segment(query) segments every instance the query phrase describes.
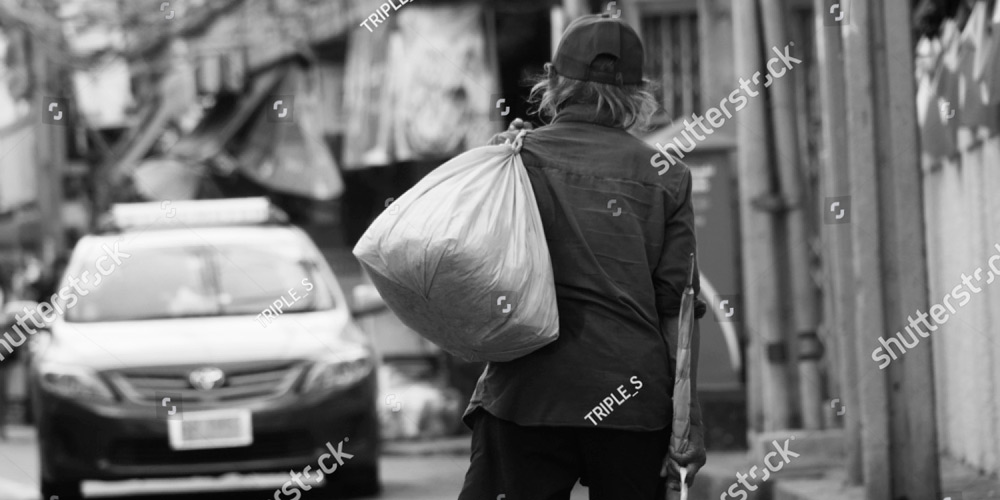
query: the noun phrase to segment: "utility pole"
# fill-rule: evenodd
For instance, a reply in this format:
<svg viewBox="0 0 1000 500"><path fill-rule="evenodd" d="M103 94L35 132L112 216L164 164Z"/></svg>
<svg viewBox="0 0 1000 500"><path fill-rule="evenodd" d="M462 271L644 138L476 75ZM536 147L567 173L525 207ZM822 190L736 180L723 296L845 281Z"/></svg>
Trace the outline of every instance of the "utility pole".
<svg viewBox="0 0 1000 500"><path fill-rule="evenodd" d="M66 127L47 123L39 119L35 128L35 152L37 167L38 204L42 227L40 232L42 259L46 264L51 264L57 251L62 249L63 239L61 206L62 202L62 177L66 153ZM36 113L41 112L44 100L48 97L59 97L61 88L60 73L53 65L43 44L32 38L31 48L31 69L38 84L34 86L32 100Z"/></svg>
<svg viewBox="0 0 1000 500"><path fill-rule="evenodd" d="M575 19L589 13L589 9L586 0L562 0L562 4L551 7L550 12L550 29L551 51L553 59L559 42L566 27Z"/></svg>
<svg viewBox="0 0 1000 500"><path fill-rule="evenodd" d="M568 22L571 22L576 19L590 13L588 3L586 0L562 0L563 6Z"/></svg>
<svg viewBox="0 0 1000 500"><path fill-rule="evenodd" d="M884 372L872 368L872 362L867 355L868 346L876 344L884 326L880 229L877 183L878 179L875 130L874 85L872 74L870 6L869 2L852 2L849 21L842 26L844 41L845 71L850 77L845 80L848 133L848 159L850 187L849 209L853 262L853 275L855 299L855 352L860 370L868 374L859 380L858 389L862 428L864 492L866 500L892 499L889 464L889 447L885 438L889 433L887 382Z"/></svg>
<svg viewBox="0 0 1000 500"><path fill-rule="evenodd" d="M615 16L619 8L621 11L621 16L636 32L642 38L642 32L641 14L638 0L612 0L612 2L607 2L605 12Z"/></svg>
<svg viewBox="0 0 1000 500"><path fill-rule="evenodd" d="M555 5L550 8L550 48L551 58L554 59L557 48L563 32L567 26L566 15L564 7L559 5Z"/></svg>
<svg viewBox="0 0 1000 500"><path fill-rule="evenodd" d="M758 208L756 201L772 197L770 161L766 139L769 133L762 99L751 99L737 118L738 165L743 283L743 315L749 339L748 358L748 420L750 428L758 432L786 429L790 426L788 375L786 364L788 348L783 332L779 302L779 288L775 220L772 212ZM762 67L758 27L757 0L732 0L736 73L741 78L748 78Z"/></svg>
<svg viewBox="0 0 1000 500"><path fill-rule="evenodd" d="M819 363L822 353L822 346L817 335L818 313L817 295L812 280L810 265L810 237L806 221L805 202L797 136L795 94L795 81L791 78L779 78L775 76L768 90L771 104L771 122L779 171L781 198L787 210L782 212L788 228L783 253L787 258L791 283L793 323L798 348L798 362L800 405L804 429L817 430L822 428L822 381ZM761 0L764 22L766 47L774 47L781 51L795 41L789 40L784 22L788 18L784 0Z"/></svg>
<svg viewBox="0 0 1000 500"><path fill-rule="evenodd" d="M933 369L930 337L879 369L870 357L872 350L880 345L878 337L896 335L917 310L927 312L927 284L922 209L922 192L913 80L913 56L910 31L911 12L907 3L890 0L851 3L850 22L843 27L848 118L850 126L848 134L852 215L851 223L856 303L856 352L859 383L865 491L867 500L906 498L912 500L936 500L940 491L933 386Z"/></svg>
<svg viewBox="0 0 1000 500"><path fill-rule="evenodd" d="M861 464L860 416L858 409L856 347L854 340L854 303L851 238L850 225L839 223L830 207L839 198L850 195L850 184L847 167L847 132L843 42L839 27L827 25L827 0L814 0L817 44L819 80L822 104L823 130L822 162L820 180L820 212L825 222L822 227L823 253L828 286L823 292L832 298L833 308L826 324L837 340L839 378L840 392L834 396L842 406L832 408L844 421L846 459L845 469L848 485L858 485L862 483Z"/></svg>
<svg viewBox="0 0 1000 500"><path fill-rule="evenodd" d="M879 217L885 223L881 225L883 270L884 308L888 315L881 331L887 335L896 334L917 311L928 312L928 285L923 210L923 196L919 136L916 116L913 43L911 37L911 11L909 3L892 0L875 0L871 5L873 78L878 161ZM914 500L936 500L941 498L937 448L932 350L933 340L929 330L921 343L888 366L888 392L882 395L889 405L889 428L891 485L893 497ZM869 354L874 345L870 341L863 348Z"/></svg>

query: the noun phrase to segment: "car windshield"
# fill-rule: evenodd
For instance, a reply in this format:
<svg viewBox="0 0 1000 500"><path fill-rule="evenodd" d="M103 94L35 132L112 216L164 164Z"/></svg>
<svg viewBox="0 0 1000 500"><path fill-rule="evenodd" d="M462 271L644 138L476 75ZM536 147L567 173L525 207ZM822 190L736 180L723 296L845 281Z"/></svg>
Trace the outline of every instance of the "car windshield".
<svg viewBox="0 0 1000 500"><path fill-rule="evenodd" d="M78 281L77 305L71 297L66 303L66 320L72 322L127 321L205 316L258 315L270 308L274 312L290 313L326 310L334 307L332 295L314 262L302 260L281 251L241 246L190 247L131 249L129 258L117 269L104 277L92 271L86 277L68 271L65 287L71 290L72 277Z"/></svg>
<svg viewBox="0 0 1000 500"><path fill-rule="evenodd" d="M292 259L284 255L264 249L253 249L242 247L220 247L217 252L217 277L223 314L258 314L270 307L285 312L302 312L329 309L333 306L330 292L322 281L314 262Z"/></svg>

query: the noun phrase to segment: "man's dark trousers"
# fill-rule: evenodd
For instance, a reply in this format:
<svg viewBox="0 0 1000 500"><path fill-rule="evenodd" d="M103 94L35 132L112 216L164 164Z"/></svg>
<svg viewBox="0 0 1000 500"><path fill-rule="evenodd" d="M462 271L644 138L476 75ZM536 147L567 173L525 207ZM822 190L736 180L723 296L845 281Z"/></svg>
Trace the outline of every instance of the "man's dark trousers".
<svg viewBox="0 0 1000 500"><path fill-rule="evenodd" d="M577 480L588 486L591 500L658 500L664 498L666 481L658 476L669 445L670 428L651 432L579 427L522 426L495 417L480 408L474 416L471 462L459 500L568 500Z"/></svg>

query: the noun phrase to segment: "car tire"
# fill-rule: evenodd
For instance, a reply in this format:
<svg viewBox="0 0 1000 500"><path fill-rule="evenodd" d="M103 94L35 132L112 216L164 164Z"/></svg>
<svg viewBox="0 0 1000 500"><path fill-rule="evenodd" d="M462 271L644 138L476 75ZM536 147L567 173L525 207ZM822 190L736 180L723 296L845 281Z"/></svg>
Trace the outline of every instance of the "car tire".
<svg viewBox="0 0 1000 500"><path fill-rule="evenodd" d="M349 477L330 480L319 490L319 496L309 497L320 499L344 499L369 498L377 496L382 491L379 475L378 465L367 465L353 464L354 468Z"/></svg>
<svg viewBox="0 0 1000 500"><path fill-rule="evenodd" d="M43 479L41 485L42 500L48 500L56 498L59 500L83 500L81 485L81 481L48 481Z"/></svg>
<svg viewBox="0 0 1000 500"><path fill-rule="evenodd" d="M358 470L353 471L346 486L347 493L352 496L373 497L381 493L381 486L379 468L377 464L363 466Z"/></svg>

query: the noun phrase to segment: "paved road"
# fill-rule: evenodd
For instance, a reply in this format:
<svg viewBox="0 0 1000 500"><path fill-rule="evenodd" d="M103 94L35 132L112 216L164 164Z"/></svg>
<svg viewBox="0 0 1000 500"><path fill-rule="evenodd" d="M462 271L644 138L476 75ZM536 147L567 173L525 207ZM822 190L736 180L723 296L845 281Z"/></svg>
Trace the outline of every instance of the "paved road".
<svg viewBox="0 0 1000 500"><path fill-rule="evenodd" d="M88 498L123 498L149 500L263 500L272 498L274 488L288 479L277 476L240 476L217 479L189 479L174 481L138 481L123 483L85 483L85 493ZM459 454L386 456L381 461L384 491L378 500L451 500L457 498L468 463L468 456ZM0 500L40 500L37 490L38 473L37 456L33 435L22 430L9 441L0 443ZM572 500L586 500L586 489L578 485ZM302 500L321 500L311 495L304 495Z"/></svg>

